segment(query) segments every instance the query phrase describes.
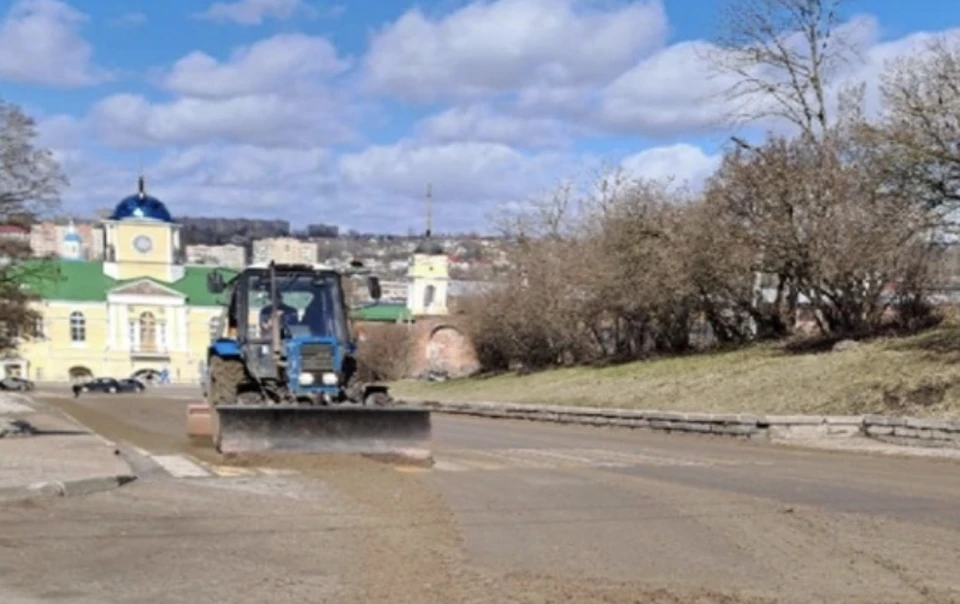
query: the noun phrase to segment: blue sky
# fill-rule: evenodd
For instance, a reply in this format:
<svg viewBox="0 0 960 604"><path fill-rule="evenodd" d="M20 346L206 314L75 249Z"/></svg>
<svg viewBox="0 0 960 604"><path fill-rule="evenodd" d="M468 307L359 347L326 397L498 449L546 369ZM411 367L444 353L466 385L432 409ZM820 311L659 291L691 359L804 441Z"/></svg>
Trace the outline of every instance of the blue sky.
<svg viewBox="0 0 960 604"><path fill-rule="evenodd" d="M691 0L466 0L321 2L317 0L1 0L0 5L0 97L23 106L39 120L42 144L54 149L72 183L64 193L64 211L81 216L111 205L132 190L141 164L151 189L176 214L285 218L297 223L334 222L345 228L401 232L422 227L422 191L432 181L438 230L486 230L500 207L539 196L565 178L585 179L600 165L619 165L642 177L677 177L696 186L716 168L721 146L732 130L694 52L716 33L716 15L722 4ZM838 82L861 80L874 87L885 60L904 53L930 33L950 32L960 21L960 2L941 0L848 0L843 7L862 59L838 75Z"/></svg>

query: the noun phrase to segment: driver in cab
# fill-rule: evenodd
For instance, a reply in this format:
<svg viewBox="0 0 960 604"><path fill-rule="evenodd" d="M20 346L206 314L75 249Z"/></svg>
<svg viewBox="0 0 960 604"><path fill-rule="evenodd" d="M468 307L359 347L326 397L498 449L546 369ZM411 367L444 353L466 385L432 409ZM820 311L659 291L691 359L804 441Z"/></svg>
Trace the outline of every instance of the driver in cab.
<svg viewBox="0 0 960 604"><path fill-rule="evenodd" d="M261 336L268 336L271 332L275 320L281 320L280 325L281 329L298 323L298 313L296 309L281 300L275 310L270 303L262 308L259 315L260 329Z"/></svg>

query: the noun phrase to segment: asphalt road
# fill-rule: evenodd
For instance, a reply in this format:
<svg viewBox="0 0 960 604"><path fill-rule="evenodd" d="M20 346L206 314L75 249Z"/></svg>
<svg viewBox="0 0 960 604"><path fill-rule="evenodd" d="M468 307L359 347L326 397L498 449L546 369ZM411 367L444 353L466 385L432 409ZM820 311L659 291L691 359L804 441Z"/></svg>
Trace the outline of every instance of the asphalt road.
<svg viewBox="0 0 960 604"><path fill-rule="evenodd" d="M417 471L359 459L266 458L226 468L209 451L192 448L183 438L185 394L69 397L39 394L108 438L129 444L144 479L112 492L78 499L36 502L0 508L0 602L191 602L216 599L237 602L837 602L960 602L960 463L951 460L881 456L793 449L701 437L434 416L436 467Z"/></svg>

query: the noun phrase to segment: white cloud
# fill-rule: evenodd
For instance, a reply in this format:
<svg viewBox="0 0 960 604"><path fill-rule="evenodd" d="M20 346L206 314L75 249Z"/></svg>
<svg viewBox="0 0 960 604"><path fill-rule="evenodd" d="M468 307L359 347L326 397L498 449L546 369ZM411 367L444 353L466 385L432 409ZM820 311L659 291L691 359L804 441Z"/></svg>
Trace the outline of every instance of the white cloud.
<svg viewBox="0 0 960 604"><path fill-rule="evenodd" d="M41 147L59 150L70 150L80 148L85 141L85 137L89 134L84 121L65 114L56 114L54 115L35 118L37 137L35 144Z"/></svg>
<svg viewBox="0 0 960 604"><path fill-rule="evenodd" d="M342 190L355 192L355 199L361 200L353 212L360 216L382 215L381 224L388 226L401 221L402 230L410 226L419 226L422 199L428 182L433 187L438 229L457 229L484 228L489 226L489 213L505 203L528 200L531 196L551 187L577 164L574 157L556 153L524 154L509 146L495 143L465 142L442 144L425 144L404 140L392 145L381 145L370 147L361 152L342 156L338 165Z"/></svg>
<svg viewBox="0 0 960 604"><path fill-rule="evenodd" d="M152 168L156 178L193 186L244 189L252 194L263 193L287 183L311 176L329 173L330 153L323 148L295 149L270 149L249 145L237 145L231 146L206 144L187 148L167 151Z"/></svg>
<svg viewBox="0 0 960 604"><path fill-rule="evenodd" d="M198 17L214 21L229 21L243 25L258 25L268 18L273 18L279 20L288 20L300 9L304 6L301 0L238 0L234 2L215 2Z"/></svg>
<svg viewBox="0 0 960 604"><path fill-rule="evenodd" d="M699 40L675 44L643 60L617 78L603 91L600 112L600 121L612 130L636 132L657 135L681 131L692 132L722 124L726 109L720 94L731 82L727 79L712 78L708 68L701 59L704 53L711 51L710 45Z"/></svg>
<svg viewBox="0 0 960 604"><path fill-rule="evenodd" d="M151 178L156 182L155 190L175 213L194 215L251 215L292 219L299 217L307 222L317 222L316 216L328 215L336 210L336 177L329 152L323 148L270 150L250 145L222 145L207 144L188 148L168 150L150 169Z"/></svg>
<svg viewBox="0 0 960 604"><path fill-rule="evenodd" d="M106 142L119 147L166 145L199 144L212 141L255 144L267 147L310 147L322 144L348 141L352 134L348 126L337 119L344 111L330 99L305 99L274 93L213 100L207 99L185 98L167 103L153 104L142 96L126 94L113 95L98 103L91 112L91 119Z"/></svg>
<svg viewBox="0 0 960 604"><path fill-rule="evenodd" d="M864 60L845 73L842 83L849 84L860 82L866 82L866 100L868 109L873 115L881 108L881 97L879 86L881 77L886 68L892 60L924 52L930 42L936 37L942 37L960 41L960 28L953 28L936 32L916 32L898 39L873 44L862 52Z"/></svg>
<svg viewBox="0 0 960 604"><path fill-rule="evenodd" d="M571 134L576 131L576 127L553 118L515 115L499 113L484 105L469 105L451 108L422 120L415 128L420 137L432 141L445 143L462 141L500 143L522 147L561 147L569 145L571 141Z"/></svg>
<svg viewBox="0 0 960 604"><path fill-rule="evenodd" d="M624 158L621 164L627 172L638 178L661 180L673 179L676 184L687 184L696 190L718 168L721 160L721 154L708 155L700 147L685 143L678 143L673 145L651 148Z"/></svg>
<svg viewBox="0 0 960 604"><path fill-rule="evenodd" d="M90 117L105 140L115 146L183 145L215 142L301 148L350 141L353 134L350 124L363 106L346 102L347 93L331 85L330 79L347 68L347 62L339 58L334 47L326 39L296 34L284 34L265 39L251 45L235 49L227 60L220 61L205 53L193 52L175 62L171 69L159 75L159 84L179 96L166 102L155 102L145 96L121 93L107 97L94 106Z"/></svg>
<svg viewBox="0 0 960 604"><path fill-rule="evenodd" d="M639 2L604 10L579 0L497 0L489 3L473 3L438 19L430 19L417 8L409 10L397 21L375 36L366 60L367 83L372 89L415 100L465 97L531 88L576 87L606 81L634 63L639 55L662 43L666 28L666 17L659 1Z"/></svg>
<svg viewBox="0 0 960 604"><path fill-rule="evenodd" d="M734 124L732 120L734 109L724 94L737 81L731 75L715 72L704 57L720 52L706 41L694 40L671 45L644 59L618 77L602 90L596 123L613 132L628 132L654 137L674 135L693 135L704 132L729 130ZM857 14L838 28L835 38L843 39L853 52L831 72L828 90L828 109L836 110L836 94L842 87L861 82L867 83L868 105L875 110L880 100L876 85L888 59L916 51L931 34L917 33L894 41L879 42L880 26L874 17ZM758 123L764 127L781 129L785 126L781 120L768 119ZM770 106L769 99L750 99L754 107ZM757 77L785 77L784 73L763 74L762 70L756 69ZM958 35L960 30L952 30L949 34Z"/></svg>
<svg viewBox="0 0 960 604"><path fill-rule="evenodd" d="M281 34L234 50L228 61L222 62L201 51L194 51L178 60L164 79L164 85L173 92L196 97L221 98L274 91L295 87L308 88L317 86L311 79L340 74L350 65L339 57L333 45L324 38L297 34Z"/></svg>
<svg viewBox="0 0 960 604"><path fill-rule="evenodd" d="M91 85L101 82L108 78L108 73L93 65L93 48L79 33L80 27L89 19L86 15L61 2L53 0L23 0L13 5L0 26L0 80L4 79L17 82L67 88Z"/></svg>

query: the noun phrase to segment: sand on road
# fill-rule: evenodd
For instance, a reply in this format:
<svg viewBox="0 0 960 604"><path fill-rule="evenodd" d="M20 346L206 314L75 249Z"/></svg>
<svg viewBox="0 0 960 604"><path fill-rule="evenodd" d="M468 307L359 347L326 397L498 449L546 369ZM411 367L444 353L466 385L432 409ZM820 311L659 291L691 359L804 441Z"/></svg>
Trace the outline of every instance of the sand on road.
<svg viewBox="0 0 960 604"><path fill-rule="evenodd" d="M384 464L356 458L287 456L257 457L225 462L296 469L296 477L231 480L158 480L83 499L43 502L0 510L0 576L17 576L0 582L21 594L35 594L45 581L61 591L80 585L73 601L190 602L190 594L239 602L651 602L655 603L746 602L960 602L960 466L941 461L872 459L849 454L802 453L698 439L437 417L438 457L470 449L494 459L498 451L543 447L544 456L606 448L652 461L627 467L576 465L545 469L528 467L456 472L428 471L403 472ZM210 451L191 446L183 435L185 401L146 396L48 399L107 438L159 453L185 453L221 463ZM179 586L163 594L157 577L176 578ZM94 599L117 589L118 598Z"/></svg>

